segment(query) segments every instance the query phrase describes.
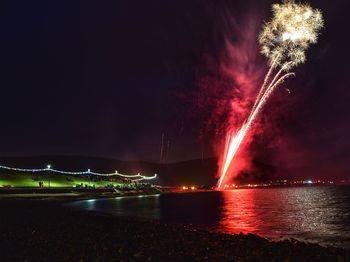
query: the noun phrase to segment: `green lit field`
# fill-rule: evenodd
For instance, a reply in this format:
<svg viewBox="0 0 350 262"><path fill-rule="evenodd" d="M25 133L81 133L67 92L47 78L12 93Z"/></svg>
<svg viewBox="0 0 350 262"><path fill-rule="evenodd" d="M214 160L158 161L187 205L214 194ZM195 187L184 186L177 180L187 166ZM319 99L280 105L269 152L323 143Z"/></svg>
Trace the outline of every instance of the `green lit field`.
<svg viewBox="0 0 350 262"><path fill-rule="evenodd" d="M102 187L113 184L115 186L121 185L121 182L101 181L93 181L87 178L58 174L45 174L43 173L39 175L35 174L28 173L6 172L0 172L0 188L3 187L39 187L39 181L42 181L44 187L74 187L81 184L89 186Z"/></svg>

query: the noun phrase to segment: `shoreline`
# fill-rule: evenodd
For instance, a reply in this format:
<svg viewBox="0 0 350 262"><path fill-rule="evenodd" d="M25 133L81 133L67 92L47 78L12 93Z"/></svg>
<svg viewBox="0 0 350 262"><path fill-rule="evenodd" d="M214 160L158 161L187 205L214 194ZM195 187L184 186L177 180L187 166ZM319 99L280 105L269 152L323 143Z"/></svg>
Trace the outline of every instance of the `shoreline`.
<svg viewBox="0 0 350 262"><path fill-rule="evenodd" d="M93 199L110 198L126 196L133 196L155 194L163 193L167 193L166 191L162 191L157 189L139 190L128 190L126 191L110 189L86 189L64 188L51 188L53 189L47 188L42 189L34 188L17 188L11 189L0 190L0 201L5 200L54 200L69 201Z"/></svg>
<svg viewBox="0 0 350 262"><path fill-rule="evenodd" d="M0 217L0 257L2 261L47 261L108 260L154 261L175 260L188 260L195 261L199 260L274 261L346 261L350 259L350 250L333 247L324 247L317 244L301 242L293 239L278 241L274 241L251 234L244 235L239 233L235 235L211 232L193 227L189 225L169 224L158 221L153 221L137 218L114 217L69 208L65 204L72 202L72 199L20 200L9 199L0 201L0 207L3 211Z"/></svg>

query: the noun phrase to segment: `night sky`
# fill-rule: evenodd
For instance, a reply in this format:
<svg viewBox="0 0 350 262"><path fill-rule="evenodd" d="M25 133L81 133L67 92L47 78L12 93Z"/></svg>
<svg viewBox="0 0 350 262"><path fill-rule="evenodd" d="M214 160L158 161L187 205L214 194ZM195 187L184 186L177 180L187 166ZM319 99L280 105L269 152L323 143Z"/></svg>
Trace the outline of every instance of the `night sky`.
<svg viewBox="0 0 350 262"><path fill-rule="evenodd" d="M165 160L170 162L197 158L214 156L212 130L208 130L208 113L198 96L204 96L200 80L224 59L225 40L229 39L233 45L247 34L241 32L252 21L253 30L259 31L263 21L269 21L271 1L211 1L197 0L79 1L58 0L48 1L15 1L5 0L0 3L0 33L1 94L0 113L1 120L0 139L0 154L4 156L18 156L56 154L103 156L124 159L158 161L162 134L169 149ZM307 53L308 61L296 69L297 77L289 80L284 86L292 91L290 95L281 87L272 98L262 117L268 122L269 112L274 107L271 122L276 123L276 131L264 130L254 146L254 157L262 161L290 167L316 166L326 172L350 173L350 127L349 104L350 100L349 79L349 2L344 0L329 1L310 1L311 5L322 10L325 18L325 26L318 44L312 46ZM265 70L265 58L258 54L258 58L251 62ZM257 41L251 45L258 47Z"/></svg>

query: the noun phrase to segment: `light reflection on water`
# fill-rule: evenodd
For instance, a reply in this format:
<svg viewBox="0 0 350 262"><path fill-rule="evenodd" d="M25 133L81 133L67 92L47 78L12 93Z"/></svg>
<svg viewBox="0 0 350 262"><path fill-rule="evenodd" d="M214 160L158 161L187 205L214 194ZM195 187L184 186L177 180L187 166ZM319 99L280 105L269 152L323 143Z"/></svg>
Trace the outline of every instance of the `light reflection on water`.
<svg viewBox="0 0 350 262"><path fill-rule="evenodd" d="M273 238L284 237L291 237L312 240L323 239L329 241L350 240L349 215L349 207L348 200L342 198L336 188L320 188L312 187L310 188L288 188L252 190L236 190L223 192L224 203L222 211L222 216L217 227L218 230L231 233L241 232L246 233L250 232Z"/></svg>
<svg viewBox="0 0 350 262"><path fill-rule="evenodd" d="M122 197L118 197L106 199L93 199L73 202L71 205L81 208L88 211L95 211L101 213L107 213L118 216L133 216L154 219L159 219L159 204L158 200L160 195L159 194L155 195L140 196Z"/></svg>
<svg viewBox="0 0 350 262"><path fill-rule="evenodd" d="M350 187L315 187L252 189L241 189L229 191L180 194L170 194L153 196L79 201L73 204L79 208L121 216L134 216L153 219L158 219L166 222L185 223L191 223L211 230L228 233L254 233L259 235L276 239L286 237L337 245L348 248L350 247Z"/></svg>

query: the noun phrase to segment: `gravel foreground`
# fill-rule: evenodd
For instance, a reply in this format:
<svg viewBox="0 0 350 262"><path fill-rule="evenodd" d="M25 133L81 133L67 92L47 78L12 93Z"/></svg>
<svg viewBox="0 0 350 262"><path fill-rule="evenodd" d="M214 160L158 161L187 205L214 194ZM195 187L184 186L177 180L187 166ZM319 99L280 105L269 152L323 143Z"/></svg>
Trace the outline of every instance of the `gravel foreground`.
<svg viewBox="0 0 350 262"><path fill-rule="evenodd" d="M0 205L0 261L350 261L350 251L329 247L324 247L314 244L307 244L293 240L273 242L251 234L245 235L233 235L214 233L196 229L190 226L176 225L150 221L102 216L92 213L78 211L65 207L65 201L42 200L1 200Z"/></svg>

